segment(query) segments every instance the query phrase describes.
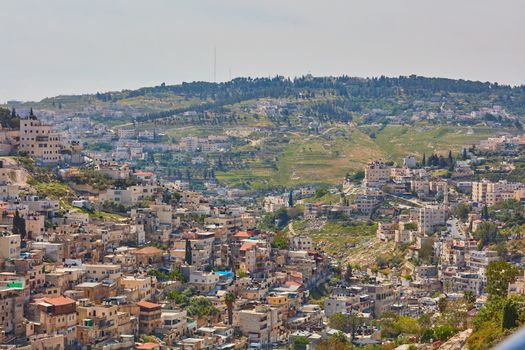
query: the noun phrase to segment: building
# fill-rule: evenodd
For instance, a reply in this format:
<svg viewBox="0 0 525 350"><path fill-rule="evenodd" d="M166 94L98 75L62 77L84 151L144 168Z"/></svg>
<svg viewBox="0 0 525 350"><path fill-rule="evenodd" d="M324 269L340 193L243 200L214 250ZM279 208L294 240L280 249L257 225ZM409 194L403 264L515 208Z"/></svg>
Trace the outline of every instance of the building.
<svg viewBox="0 0 525 350"><path fill-rule="evenodd" d="M446 205L429 205L423 208L419 208L418 213L418 229L420 233L425 234L430 234L434 232L435 227L441 225L445 225L448 215L448 209Z"/></svg>
<svg viewBox="0 0 525 350"><path fill-rule="evenodd" d="M24 304L25 298L23 289L12 283L3 283L0 287L0 333L11 336L23 334L24 330L23 320L24 312Z"/></svg>
<svg viewBox="0 0 525 350"><path fill-rule="evenodd" d="M62 296L56 297L49 297L41 299L37 302L39 313L39 319L43 330L48 334L60 334L64 336L66 349L72 347L76 339L76 327L77 323L76 304L75 300Z"/></svg>
<svg viewBox="0 0 525 350"><path fill-rule="evenodd" d="M291 248L294 250L302 250L311 251L313 248L313 242L311 237L310 236L306 236L300 235L302 236L292 236L291 239Z"/></svg>
<svg viewBox="0 0 525 350"><path fill-rule="evenodd" d="M519 183L511 183L504 180L501 180L497 182L493 182L486 180L481 180L483 181L472 182L472 200L475 202L482 203L491 206L499 202L506 200L512 199L516 197L516 192L520 192L519 189L523 187L523 184Z"/></svg>
<svg viewBox="0 0 525 350"><path fill-rule="evenodd" d="M0 234L0 263L1 263L7 260L12 260L20 257L20 246L21 242L20 235L9 233L11 232L4 232Z"/></svg>
<svg viewBox="0 0 525 350"><path fill-rule="evenodd" d="M19 152L22 154L26 154L32 158L45 164L62 162L61 145L61 141L60 134L52 131L52 125L41 123L35 116L20 120L20 139Z"/></svg>
<svg viewBox="0 0 525 350"><path fill-rule="evenodd" d="M140 309L139 320L139 332L143 334L152 334L156 328L161 328L162 324L162 318L161 305L144 300L137 303Z"/></svg>
<svg viewBox="0 0 525 350"><path fill-rule="evenodd" d="M258 348L266 348L268 345L277 341L279 333L279 329L282 324L282 316L279 308L264 306L259 306L253 309L239 311L238 314L239 326L243 334L248 337L248 340L251 346L261 346Z"/></svg>
<svg viewBox="0 0 525 350"><path fill-rule="evenodd" d="M403 158L403 166L407 168L415 168L417 164L416 157L413 155L408 155Z"/></svg>
<svg viewBox="0 0 525 350"><path fill-rule="evenodd" d="M189 277L189 283L196 288L199 292L203 293L207 293L214 289L219 281L219 275L212 272L192 271Z"/></svg>
<svg viewBox="0 0 525 350"><path fill-rule="evenodd" d="M393 285L389 283L385 283L381 284L365 284L363 287L365 293L369 295L374 304L373 307L373 313L376 318L378 318L384 313L390 310L391 305L395 303L396 299L396 292Z"/></svg>
<svg viewBox="0 0 525 350"><path fill-rule="evenodd" d="M386 184L390 180L391 168L390 166L381 161L374 161L368 163L365 168L365 173L364 182L365 186L370 187L380 187Z"/></svg>

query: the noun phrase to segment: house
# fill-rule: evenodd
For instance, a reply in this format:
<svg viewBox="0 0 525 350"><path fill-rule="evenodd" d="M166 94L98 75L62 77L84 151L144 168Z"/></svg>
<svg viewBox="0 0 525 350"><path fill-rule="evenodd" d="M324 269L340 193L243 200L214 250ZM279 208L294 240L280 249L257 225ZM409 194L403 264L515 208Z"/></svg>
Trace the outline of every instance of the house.
<svg viewBox="0 0 525 350"><path fill-rule="evenodd" d="M76 329L77 323L76 304L75 300L62 296L57 297L49 297L38 300L35 303L37 304L39 312L39 321L43 330L48 334L60 334L64 336L65 347L73 346L73 344L76 340Z"/></svg>
<svg viewBox="0 0 525 350"><path fill-rule="evenodd" d="M139 320L139 332L143 334L152 334L157 328L161 328L162 324L162 318L161 305L144 300L137 303L140 309Z"/></svg>

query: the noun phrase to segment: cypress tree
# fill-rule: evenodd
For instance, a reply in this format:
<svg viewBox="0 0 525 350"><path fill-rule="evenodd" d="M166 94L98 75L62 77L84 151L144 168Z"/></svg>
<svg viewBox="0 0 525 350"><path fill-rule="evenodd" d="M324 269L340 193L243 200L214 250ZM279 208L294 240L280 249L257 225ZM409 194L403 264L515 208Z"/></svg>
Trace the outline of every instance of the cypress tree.
<svg viewBox="0 0 525 350"><path fill-rule="evenodd" d="M502 317L501 324L502 330L511 329L517 326L518 314L518 312L516 304L513 300L507 300L503 307L502 312Z"/></svg>
<svg viewBox="0 0 525 350"><path fill-rule="evenodd" d="M185 260L186 264L191 265L192 263L192 252L191 243L189 239L186 239L185 256Z"/></svg>

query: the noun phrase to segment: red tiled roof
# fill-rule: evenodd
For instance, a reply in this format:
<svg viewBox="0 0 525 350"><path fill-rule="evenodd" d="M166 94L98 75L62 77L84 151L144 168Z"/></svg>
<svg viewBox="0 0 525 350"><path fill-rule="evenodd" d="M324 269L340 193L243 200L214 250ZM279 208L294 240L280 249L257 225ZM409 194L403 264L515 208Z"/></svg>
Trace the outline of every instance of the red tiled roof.
<svg viewBox="0 0 525 350"><path fill-rule="evenodd" d="M45 303L50 304L54 306L60 306L72 304L75 304L75 300L62 296L58 296L60 297L47 297L42 299Z"/></svg>
<svg viewBox="0 0 525 350"><path fill-rule="evenodd" d="M154 303L144 300L137 302L137 305L142 308L151 309L161 307L161 305L159 304Z"/></svg>
<svg viewBox="0 0 525 350"><path fill-rule="evenodd" d="M145 349L143 350L149 349L153 349L160 346L159 345L159 344L151 342L147 342L149 343L144 343L136 345L136 349Z"/></svg>
<svg viewBox="0 0 525 350"><path fill-rule="evenodd" d="M234 237L243 238L247 238L251 237L251 236L248 232L244 231L240 231L234 235Z"/></svg>
<svg viewBox="0 0 525 350"><path fill-rule="evenodd" d="M256 246L256 243L252 242L245 242L240 248L241 252L242 251L248 250Z"/></svg>

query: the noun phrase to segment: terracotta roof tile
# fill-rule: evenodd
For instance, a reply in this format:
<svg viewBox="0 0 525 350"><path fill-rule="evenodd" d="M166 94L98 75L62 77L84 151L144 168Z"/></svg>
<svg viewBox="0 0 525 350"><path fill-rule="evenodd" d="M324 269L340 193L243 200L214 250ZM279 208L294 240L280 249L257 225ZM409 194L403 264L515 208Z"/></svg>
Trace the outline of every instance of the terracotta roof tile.
<svg viewBox="0 0 525 350"><path fill-rule="evenodd" d="M138 306L142 308L151 309L161 307L161 305L159 304L154 303L144 300L137 302L137 306Z"/></svg>
<svg viewBox="0 0 525 350"><path fill-rule="evenodd" d="M58 296L60 297L47 297L42 299L45 303L50 304L54 306L61 306L65 305L74 304L76 303L75 300L62 296Z"/></svg>

